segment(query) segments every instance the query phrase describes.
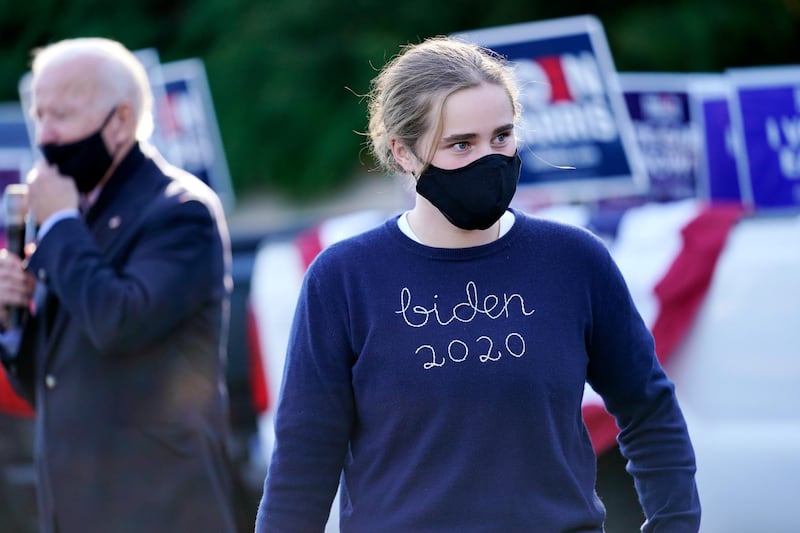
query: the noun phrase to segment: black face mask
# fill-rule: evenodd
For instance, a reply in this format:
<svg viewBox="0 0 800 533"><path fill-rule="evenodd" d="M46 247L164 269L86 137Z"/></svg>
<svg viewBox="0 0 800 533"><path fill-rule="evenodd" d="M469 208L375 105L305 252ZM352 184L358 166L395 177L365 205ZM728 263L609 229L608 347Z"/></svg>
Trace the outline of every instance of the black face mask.
<svg viewBox="0 0 800 533"><path fill-rule="evenodd" d="M112 158L102 138L101 133L110 120L116 110L114 106L97 131L82 139L71 143L58 144L50 143L39 147L48 163L56 165L62 175L70 177L74 180L77 188L82 193L88 193L95 188L108 170L112 162Z"/></svg>
<svg viewBox="0 0 800 533"><path fill-rule="evenodd" d="M426 169L417 180L416 191L430 202L454 225L464 230L488 229L499 219L508 208L515 193L521 169L521 160L517 152L513 157L500 154L489 154L461 168L446 170L430 165Z"/></svg>

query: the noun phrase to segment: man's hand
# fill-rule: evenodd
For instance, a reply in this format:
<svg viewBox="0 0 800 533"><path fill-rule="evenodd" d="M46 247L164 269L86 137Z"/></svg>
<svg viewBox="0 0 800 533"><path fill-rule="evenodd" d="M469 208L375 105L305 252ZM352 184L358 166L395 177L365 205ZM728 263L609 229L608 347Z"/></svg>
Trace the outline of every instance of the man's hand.
<svg viewBox="0 0 800 533"><path fill-rule="evenodd" d="M29 190L29 208L38 226L55 212L66 209L77 209L79 204L79 195L73 179L60 174L55 165L49 165L44 161L39 161L28 174L27 179Z"/></svg>
<svg viewBox="0 0 800 533"><path fill-rule="evenodd" d="M8 322L8 306L21 307L28 307L35 285L35 278L25 270L21 259L14 254L5 249L0 249L0 322L5 327Z"/></svg>

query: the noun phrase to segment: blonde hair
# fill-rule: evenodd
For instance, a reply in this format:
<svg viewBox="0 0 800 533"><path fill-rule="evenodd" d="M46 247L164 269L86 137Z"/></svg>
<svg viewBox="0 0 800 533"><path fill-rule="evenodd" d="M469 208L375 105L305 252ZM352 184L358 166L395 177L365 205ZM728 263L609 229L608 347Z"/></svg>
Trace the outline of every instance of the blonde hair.
<svg viewBox="0 0 800 533"><path fill-rule="evenodd" d="M136 135L139 140L146 140L151 134L153 129L152 98L149 81L145 68L135 55L119 42L107 38L84 38L66 39L35 50L31 69L34 77L49 65L77 58L90 58L98 62L97 69L90 71L99 88L100 99L94 103L99 106L110 107L122 101L128 101L132 106L137 116L137 126Z"/></svg>
<svg viewBox="0 0 800 533"><path fill-rule="evenodd" d="M372 81L371 90L368 96L369 138L368 144L375 158L386 171L403 173L402 169L392 155L391 142L393 138L402 143L416 154L419 149L417 145L420 138L432 128L441 129L441 115L444 101L452 92L486 83L497 84L505 89L512 104L515 120L520 115L519 92L513 77L513 71L505 59L488 49L452 38L439 36L430 38L416 45L406 45L400 53L389 61ZM428 164L432 156L433 145L423 151L424 165Z"/></svg>

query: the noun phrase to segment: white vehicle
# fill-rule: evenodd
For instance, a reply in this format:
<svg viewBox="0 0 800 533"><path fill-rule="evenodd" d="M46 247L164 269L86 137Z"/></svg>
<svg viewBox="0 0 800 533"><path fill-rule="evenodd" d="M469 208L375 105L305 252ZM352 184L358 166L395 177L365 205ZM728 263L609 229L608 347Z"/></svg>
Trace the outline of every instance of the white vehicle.
<svg viewBox="0 0 800 533"><path fill-rule="evenodd" d="M710 280L699 279L700 304L664 366L675 384L696 451L698 466L697 480L703 509L702 532L773 533L797 531L797 520L792 506L800 473L800 341L796 329L800 323L800 214L785 214L781 216L744 216L727 230L712 232L723 248L716 262L711 260ZM387 216L384 212L369 211L331 218L291 240L264 243L257 255L252 278L251 307L259 341L264 384L270 401L259 422L262 448L269 459L273 441L273 413L279 391L288 334L302 277L311 259L325 246L381 223ZM628 210L622 218L616 235L608 244L627 281L640 312L652 330L665 309L653 289L669 273L681 284L683 273L670 270L679 254L692 251L684 248L687 224L699 218L703 205L692 200L667 204L647 205ZM588 211L580 208L559 208L538 213L543 216L589 226ZM327 532L338 531L338 501L334 504ZM600 401L587 387L585 406ZM701 246L714 246L707 236L699 236Z"/></svg>
<svg viewBox="0 0 800 533"><path fill-rule="evenodd" d="M800 341L797 328L800 322L800 216L744 219L734 228L724 249L707 297L686 340L678 350L670 368L695 447L698 463L697 481L704 511L703 532L798 532L798 519L794 507L798 494L797 485L800 474Z"/></svg>

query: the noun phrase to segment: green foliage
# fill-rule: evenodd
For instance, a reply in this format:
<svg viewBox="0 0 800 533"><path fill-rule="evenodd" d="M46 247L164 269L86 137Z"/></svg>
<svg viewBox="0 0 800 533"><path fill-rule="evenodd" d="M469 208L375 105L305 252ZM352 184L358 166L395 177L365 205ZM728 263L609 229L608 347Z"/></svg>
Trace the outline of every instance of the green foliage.
<svg viewBox="0 0 800 533"><path fill-rule="evenodd" d="M0 0L0 100L16 100L18 79L28 69L31 49L62 38L95 35L117 39L132 49L157 47L163 62L199 56L205 63L234 185L238 194L258 189L276 190L300 200L325 194L374 166L363 146L366 124L364 95L376 70L403 45L433 35L504 24L591 13L604 22L617 68L622 71L721 71L727 67L795 62L800 26L799 0L666 0L659 2L637 0L597 3L580 0L561 0L556 3L537 3L435 2L411 0L399 3L352 0L207 0L195 3L184 0L120 0L112 4L95 0Z"/></svg>

